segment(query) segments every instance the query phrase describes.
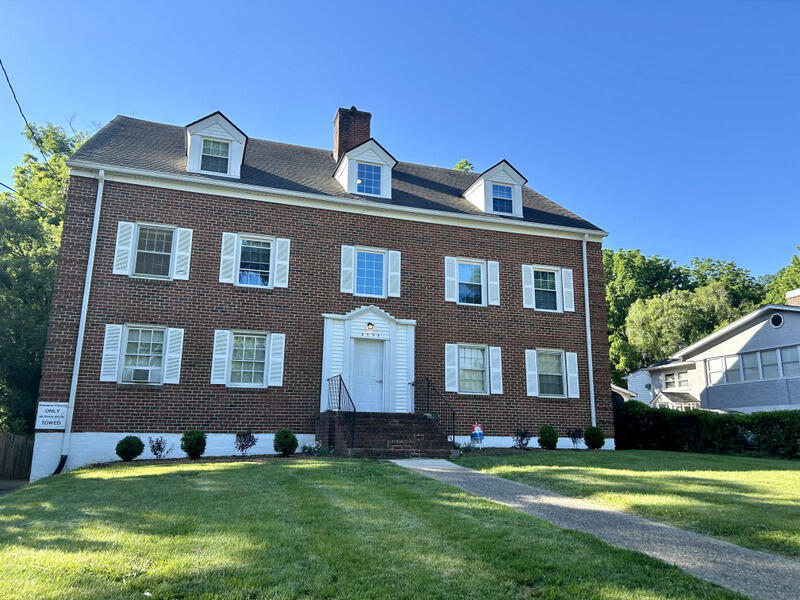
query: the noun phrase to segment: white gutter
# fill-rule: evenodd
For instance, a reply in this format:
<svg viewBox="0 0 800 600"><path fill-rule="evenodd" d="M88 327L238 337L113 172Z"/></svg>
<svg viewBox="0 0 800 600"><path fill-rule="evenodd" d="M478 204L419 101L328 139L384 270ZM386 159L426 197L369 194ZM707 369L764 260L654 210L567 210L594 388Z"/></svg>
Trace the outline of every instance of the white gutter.
<svg viewBox="0 0 800 600"><path fill-rule="evenodd" d="M105 177L105 172L101 169L97 173L98 185L93 220L92 230L81 309L79 325L71 380L68 401L67 413L60 460L55 473L61 472L65 465L69 453L71 436L71 428L75 402L85 329L96 247L99 226L101 206Z"/></svg>
<svg viewBox="0 0 800 600"><path fill-rule="evenodd" d="M592 426L596 426L596 418L595 395L593 365L590 310L589 291L587 264L587 248L588 234L585 234L582 243L583 276L584 292L584 300L585 318L587 349L587 361L589 376L590 409Z"/></svg>
<svg viewBox="0 0 800 600"><path fill-rule="evenodd" d="M231 196L230 190L239 191L238 197L263 200L278 202L281 197L319 202L348 211L381 216L404 215L410 219L426 216L446 220L450 224L541 235L549 235L579 239L588 233L584 228L544 224L505 218L408 207L368 200L359 200L315 193L302 192L188 175L183 175L108 165L93 162L69 159L67 163L71 170L70 174L77 176L93 176L80 171L86 169L92 172L103 168L108 174L108 180L118 180L113 174L172 183L176 186L196 186L198 193L213 194ZM602 230L590 230L588 234L596 240L601 240L609 234Z"/></svg>

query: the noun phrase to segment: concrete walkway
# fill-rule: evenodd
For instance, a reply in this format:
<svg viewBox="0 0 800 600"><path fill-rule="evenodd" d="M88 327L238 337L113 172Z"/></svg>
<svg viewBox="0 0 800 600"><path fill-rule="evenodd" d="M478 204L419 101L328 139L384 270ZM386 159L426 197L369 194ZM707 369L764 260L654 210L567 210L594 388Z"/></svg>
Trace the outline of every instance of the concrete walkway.
<svg viewBox="0 0 800 600"><path fill-rule="evenodd" d="M747 549L719 540L652 521L595 504L468 469L440 459L399 459L391 462L415 472L553 523L561 527L591 534L613 545L643 553L678 567L697 577L759 600L797 600L800 596L800 563L769 554Z"/></svg>

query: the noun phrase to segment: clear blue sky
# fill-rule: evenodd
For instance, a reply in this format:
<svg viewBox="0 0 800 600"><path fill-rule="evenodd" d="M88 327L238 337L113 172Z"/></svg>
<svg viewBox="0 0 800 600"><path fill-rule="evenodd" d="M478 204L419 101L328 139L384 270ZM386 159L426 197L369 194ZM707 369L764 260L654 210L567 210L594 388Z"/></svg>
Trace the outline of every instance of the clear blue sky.
<svg viewBox="0 0 800 600"><path fill-rule="evenodd" d="M335 108L354 105L373 114L373 135L399 160L450 167L466 156L480 171L507 157L528 179L530 186L609 231L606 247L636 248L684 262L697 255L733 260L760 276L786 265L800 239L800 2L792 0L670 0L513 2L275 2L63 2L42 4L0 1L0 52L30 120L63 124L73 112L78 129L103 124L118 114L183 125L219 108L250 136L330 149ZM10 172L26 149L21 121L5 87L0 89L0 180L10 184Z"/></svg>

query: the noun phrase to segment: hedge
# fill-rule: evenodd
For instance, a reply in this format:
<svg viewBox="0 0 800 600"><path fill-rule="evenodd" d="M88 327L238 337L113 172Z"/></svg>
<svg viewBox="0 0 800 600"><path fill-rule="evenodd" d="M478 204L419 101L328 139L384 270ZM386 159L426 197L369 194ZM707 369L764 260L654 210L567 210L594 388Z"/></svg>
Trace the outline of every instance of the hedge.
<svg viewBox="0 0 800 600"><path fill-rule="evenodd" d="M615 444L617 449L644 449L682 451L705 453L733 453L754 452L765 455L790 458L800 455L800 410L773 411L749 414L723 414L706 411L682 411L650 408L637 400L615 406Z"/></svg>

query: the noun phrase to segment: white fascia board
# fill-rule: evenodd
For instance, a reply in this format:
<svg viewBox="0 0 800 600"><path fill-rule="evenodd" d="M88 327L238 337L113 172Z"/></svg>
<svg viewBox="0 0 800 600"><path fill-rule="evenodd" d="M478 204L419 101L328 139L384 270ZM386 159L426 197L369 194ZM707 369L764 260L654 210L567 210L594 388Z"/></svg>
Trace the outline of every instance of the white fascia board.
<svg viewBox="0 0 800 600"><path fill-rule="evenodd" d="M106 170L106 180L142 185L147 185L197 193L316 208L413 221L547 237L581 240L588 234L588 241L601 243L608 233L604 231L521 221L479 215L457 214L451 212L383 204L375 202L251 185L231 181L213 180L187 175L171 174L109 165L79 160L68 160L67 164L70 168L70 175L97 179L97 170Z"/></svg>

